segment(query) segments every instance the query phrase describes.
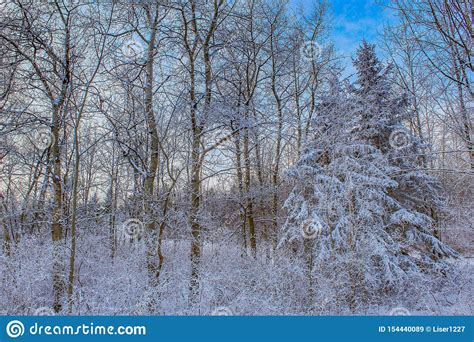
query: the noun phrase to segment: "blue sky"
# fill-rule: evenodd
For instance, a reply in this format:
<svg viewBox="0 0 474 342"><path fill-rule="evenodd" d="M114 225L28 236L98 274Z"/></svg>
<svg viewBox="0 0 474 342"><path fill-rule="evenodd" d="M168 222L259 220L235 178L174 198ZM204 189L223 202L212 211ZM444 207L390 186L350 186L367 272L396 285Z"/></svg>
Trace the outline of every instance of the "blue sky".
<svg viewBox="0 0 474 342"><path fill-rule="evenodd" d="M380 38L378 34L383 32L383 26L394 19L389 10L380 5L390 0L328 0L330 5L332 33L331 37L334 42L339 54L343 55L346 59L347 72L351 70L350 61L350 57L354 54L357 47L363 38L375 44ZM305 9L311 10L313 0L290 0L294 4L301 3ZM383 57L382 52L378 49L380 56Z"/></svg>
<svg viewBox="0 0 474 342"><path fill-rule="evenodd" d="M379 5L380 0L331 0L331 9L333 16L333 36L336 46L343 54L352 53L361 40L364 38L372 42L376 42L377 34L383 32L383 26L389 19L389 14L383 7Z"/></svg>

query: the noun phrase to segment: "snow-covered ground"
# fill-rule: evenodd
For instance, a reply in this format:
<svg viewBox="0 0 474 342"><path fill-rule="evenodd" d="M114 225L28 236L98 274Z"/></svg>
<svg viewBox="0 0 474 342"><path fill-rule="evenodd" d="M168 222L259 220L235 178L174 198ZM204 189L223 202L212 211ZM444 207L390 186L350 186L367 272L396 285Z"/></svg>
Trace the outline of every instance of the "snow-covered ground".
<svg viewBox="0 0 474 342"><path fill-rule="evenodd" d="M138 315L147 313L147 296L159 297L156 314L171 315L199 314L204 315L210 314L217 308L223 308L236 315L338 315L342 314L387 315L400 309L412 314L437 315L473 315L474 259L463 257L451 261L453 273L446 278L440 277L437 282L438 286L422 288L420 283L415 283L403 293L392 298L386 298L381 302L359 307L354 311L338 306L338 299L331 295L331 284L316 289L314 311L308 312L308 294L303 262L297 257L291 259L285 254L277 254L274 260L268 260L261 255L254 259L246 255L242 256L241 250L231 243L226 245L206 242L202 260L202 294L199 306L190 310L187 305L187 298L190 274L189 253L189 241L168 240L164 245L165 264L158 293L147 293L146 286L145 249L142 242L120 245L115 258L111 259L107 236L80 233L78 244L77 276L73 314L86 315ZM5 314L36 314L52 306L51 251L49 239L24 236L11 256L2 255L0 259L0 313ZM321 284L327 284L321 279Z"/></svg>

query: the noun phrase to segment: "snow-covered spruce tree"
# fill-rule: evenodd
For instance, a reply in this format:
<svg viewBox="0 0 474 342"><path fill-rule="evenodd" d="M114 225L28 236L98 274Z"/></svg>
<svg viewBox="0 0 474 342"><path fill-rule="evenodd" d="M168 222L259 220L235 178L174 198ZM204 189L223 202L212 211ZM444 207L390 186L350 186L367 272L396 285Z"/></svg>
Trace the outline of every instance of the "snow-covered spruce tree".
<svg viewBox="0 0 474 342"><path fill-rule="evenodd" d="M412 118L416 114L410 108L410 100L405 93L401 94L394 89L391 77L392 69L391 65L384 67L376 56L375 45L368 43L364 40L359 48L353 64L357 71L357 83L351 89L356 105L355 117L356 123L350 131L361 140L366 141L378 149L389 158L389 163L397 168L391 176L398 184L396 188L390 191L390 195L403 205L403 209L393 218L398 220L399 224L406 228L412 225L420 227L409 234L416 234L415 240L424 240L425 243L412 246L418 248L422 247L431 251L433 257L438 257L452 255L452 251L438 241L440 237L437 229L440 217L446 211L441 193L441 185L437 179L420 170L424 153L425 144L414 136L404 127L403 122ZM423 213L429 217L429 224L420 224L419 219L413 212Z"/></svg>
<svg viewBox="0 0 474 342"><path fill-rule="evenodd" d="M369 134L371 129L353 129L364 124L360 117L364 113L351 91L334 79L330 85L330 89L319 105L313 128L313 137L308 140L298 163L288 172L288 176L294 179L295 186L285 204L288 213L280 246L298 241L304 245L306 263L309 269L308 277L310 309L317 312L344 307L352 311L363 305L384 303L384 297L410 293L408 289L426 278L429 273L436 272L441 263L433 259L431 251L421 248L416 255L409 252L412 245L425 244L426 240L420 232L429 236L431 244L446 252L452 251L430 234L428 227L433 223L430 217L405 206L393 196L399 186L393 175L400 174L400 168L392 162L389 157Z"/></svg>

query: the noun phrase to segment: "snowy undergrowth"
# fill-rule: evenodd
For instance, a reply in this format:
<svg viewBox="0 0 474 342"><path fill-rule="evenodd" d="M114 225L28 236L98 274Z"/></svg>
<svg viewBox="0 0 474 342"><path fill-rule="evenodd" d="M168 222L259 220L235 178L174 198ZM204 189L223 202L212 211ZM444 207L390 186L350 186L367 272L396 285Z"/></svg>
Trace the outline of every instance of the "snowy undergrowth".
<svg viewBox="0 0 474 342"><path fill-rule="evenodd" d="M413 314L442 315L473 314L472 304L474 264L471 259L450 260L451 272L445 276L440 275L431 279L411 279L402 290L383 298L373 298L370 304L358 307L354 312L346 306L337 289L343 288L343 280L336 274L316 274L313 311L309 311L308 290L304 261L300 254L279 250L274 260L267 260L263 254L254 259L242 253L235 243L224 244L206 243L201 265L202 293L198 307L190 310L187 304L187 297L190 273L188 241L169 240L164 243L165 264L159 287L154 295L158 300L156 314L167 315L184 315L188 314L209 315L217 308L226 308L234 315L305 315L390 314L391 309L403 307ZM73 314L84 315L147 315L146 304L148 294L146 288L145 248L141 242L119 245L115 257L111 258L107 235L88 234L79 236ZM51 249L47 236L41 239L29 237L24 235L9 257L3 254L0 259L1 290L0 312L7 314L34 315L39 309L52 307L51 272Z"/></svg>

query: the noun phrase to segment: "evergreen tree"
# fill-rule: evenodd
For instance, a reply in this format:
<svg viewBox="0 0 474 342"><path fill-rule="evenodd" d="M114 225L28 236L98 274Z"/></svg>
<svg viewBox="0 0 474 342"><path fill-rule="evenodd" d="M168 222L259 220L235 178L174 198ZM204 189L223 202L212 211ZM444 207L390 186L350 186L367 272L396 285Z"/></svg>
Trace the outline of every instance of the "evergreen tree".
<svg viewBox="0 0 474 342"><path fill-rule="evenodd" d="M357 51L357 55L353 63L357 71L357 83L350 89L357 107L355 115L357 121L351 133L358 135L359 139L366 140L388 157L390 164L398 168L391 176L398 184L397 188L391 191L391 196L401 203L406 211L403 216L405 221L412 216L411 212L421 212L430 218L429 231L423 228L413 231L422 239L426 240L435 257L451 254L435 242L431 240L431 233L440 238L437 227L441 216L446 212L440 183L435 178L420 170L421 162L424 152L425 145L404 127L403 122L412 118L416 114L409 109L410 100L405 93L401 94L394 90L393 83L391 77L392 69L391 65L384 67L377 57L375 51L375 45L369 44L364 40Z"/></svg>
<svg viewBox="0 0 474 342"><path fill-rule="evenodd" d="M438 255L455 255L453 251L431 234L430 227L434 224L431 217L398 199L398 193L402 188L398 180L403 180L403 153L389 145L391 132L401 126L402 114L406 100L391 94L387 74L373 52L373 47L364 42L355 62L359 75L358 85L343 86L336 78L330 83L330 89L320 102L313 125L313 137L307 143L299 161L287 174L295 180L295 186L285 204L289 216L283 228L284 234L280 246L287 242L311 240L311 259L310 284L319 288L331 288L331 293L315 294L314 301L330 298L354 310L359 303L378 302L383 296L401 292L430 272L436 271L442 262L435 260L433 250ZM419 188L415 192L425 192L426 188ZM422 175L417 175L418 179L424 179ZM370 64L365 69L364 63Z"/></svg>

